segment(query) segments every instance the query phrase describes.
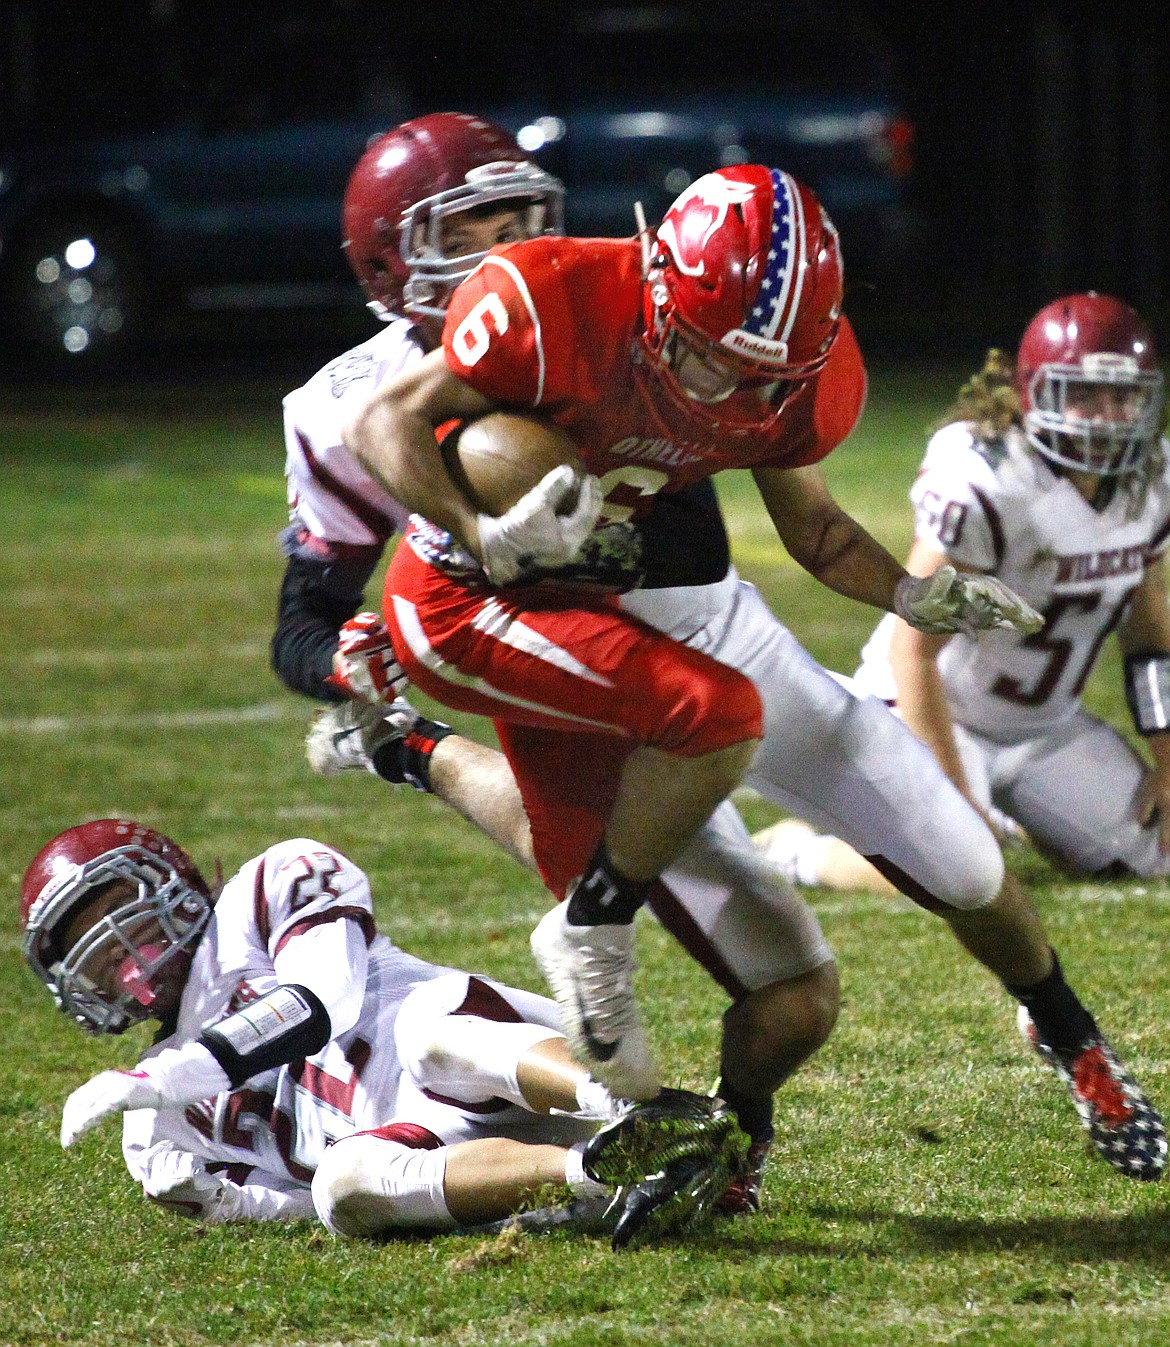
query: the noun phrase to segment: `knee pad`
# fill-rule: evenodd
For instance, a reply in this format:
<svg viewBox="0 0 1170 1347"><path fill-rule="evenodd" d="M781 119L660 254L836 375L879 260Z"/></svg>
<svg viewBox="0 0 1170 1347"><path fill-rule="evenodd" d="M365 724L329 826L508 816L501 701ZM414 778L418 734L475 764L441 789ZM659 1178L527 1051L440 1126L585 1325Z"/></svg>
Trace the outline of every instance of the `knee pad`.
<svg viewBox="0 0 1170 1347"><path fill-rule="evenodd" d="M327 1148L312 1180L311 1193L317 1216L334 1235L355 1238L367 1238L398 1229L452 1229L456 1224L448 1211L444 1197L445 1149L432 1134L407 1124L391 1124L375 1133L363 1133L344 1139ZM400 1128L414 1144L406 1144L387 1135ZM427 1149L419 1149L417 1133L429 1139Z"/></svg>
<svg viewBox="0 0 1170 1347"><path fill-rule="evenodd" d="M865 858L897 889L926 910L942 914L951 911L976 911L990 905L1002 887L1004 872L1002 853L992 837L994 857L985 868L946 872L941 878L944 882L937 882L928 887L884 856L871 854Z"/></svg>

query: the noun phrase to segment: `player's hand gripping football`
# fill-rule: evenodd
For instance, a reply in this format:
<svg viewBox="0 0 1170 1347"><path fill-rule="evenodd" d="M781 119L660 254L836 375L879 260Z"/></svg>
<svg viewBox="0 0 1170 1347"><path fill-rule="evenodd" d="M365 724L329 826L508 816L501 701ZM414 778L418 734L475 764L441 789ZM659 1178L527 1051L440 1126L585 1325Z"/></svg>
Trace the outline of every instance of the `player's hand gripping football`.
<svg viewBox="0 0 1170 1347"><path fill-rule="evenodd" d="M360 612L341 626L339 646L333 657L333 671L324 681L351 699L374 703L387 703L402 695L410 684L394 654L388 631L378 615L371 612Z"/></svg>
<svg viewBox="0 0 1170 1347"><path fill-rule="evenodd" d="M597 521L603 500L599 479L589 474L579 476L570 465L562 465L550 471L499 518L480 513L477 522L482 563L490 579L497 585L512 583L529 570L566 566L575 560Z"/></svg>
<svg viewBox="0 0 1170 1347"><path fill-rule="evenodd" d="M905 576L898 582L895 592L895 611L912 627L931 634L958 632L968 634L991 629L1013 630L1028 634L1039 631L1045 623L1043 617L1022 598L995 577L957 572L953 566L944 565L927 577Z"/></svg>
<svg viewBox="0 0 1170 1347"><path fill-rule="evenodd" d="M60 1137L61 1145L67 1148L111 1114L135 1109L159 1107L164 1101L155 1085L144 1072L106 1070L93 1077L71 1093L63 1107Z"/></svg>

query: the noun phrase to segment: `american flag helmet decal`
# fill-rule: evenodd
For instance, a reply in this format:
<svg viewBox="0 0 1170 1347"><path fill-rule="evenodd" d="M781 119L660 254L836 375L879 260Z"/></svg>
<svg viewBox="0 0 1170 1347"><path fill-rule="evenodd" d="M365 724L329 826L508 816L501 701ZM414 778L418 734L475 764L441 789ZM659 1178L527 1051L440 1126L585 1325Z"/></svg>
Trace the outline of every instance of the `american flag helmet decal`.
<svg viewBox="0 0 1170 1347"><path fill-rule="evenodd" d="M790 175L779 170L770 169L773 194L771 233L764 275L754 303L740 328L726 334L723 344L754 357L786 362L789 336L799 308L806 263L807 239L802 198Z"/></svg>

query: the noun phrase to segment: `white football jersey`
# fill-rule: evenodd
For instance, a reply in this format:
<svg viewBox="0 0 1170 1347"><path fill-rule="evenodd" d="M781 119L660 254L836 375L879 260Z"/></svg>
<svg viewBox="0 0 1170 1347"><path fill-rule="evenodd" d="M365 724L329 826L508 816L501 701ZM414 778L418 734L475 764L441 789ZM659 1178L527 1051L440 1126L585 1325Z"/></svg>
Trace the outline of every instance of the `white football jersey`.
<svg viewBox="0 0 1170 1347"><path fill-rule="evenodd" d="M324 557L380 553L387 540L404 526L407 512L364 471L342 441L342 428L383 383L394 377L422 358L423 350L412 322L400 317L386 324L376 335L328 363L299 388L289 393L283 401L286 450L286 478L291 523L302 526L316 543L333 545L319 550Z"/></svg>
<svg viewBox="0 0 1170 1347"><path fill-rule="evenodd" d="M403 1001L418 985L452 971L410 956L375 931L368 880L361 868L333 849L305 838L281 842L243 866L223 889L195 955L181 1001L176 1032L145 1056L198 1039L203 1030L296 977L281 976L282 953L295 957L297 941L310 941L317 950L316 932L356 922L367 947L364 997L356 1023L309 1058L261 1074L237 1089L183 1108L133 1111L125 1116L123 1148L128 1167L138 1180L146 1182L151 1148L166 1140L202 1158L308 1184L326 1146L339 1137L377 1125L394 1116L402 1070L395 1047L394 1022ZM353 966L327 969L327 980L340 987L361 975L360 956ZM343 943L329 946L335 964Z"/></svg>
<svg viewBox="0 0 1170 1347"><path fill-rule="evenodd" d="M1170 532L1170 466L1152 485L1138 510L1121 490L1100 510L1091 505L1031 447L1016 427L991 445L977 440L967 423L952 423L934 434L909 496L915 508L916 536L959 564L996 575L1046 616L1044 629L1032 636L996 631L973 637L955 635L940 653L939 665L954 720L1000 743L1044 732L1070 719L1105 637L1119 624L1148 564L1165 550ZM860 690L893 701L895 689L887 658L894 617L885 617L865 647L856 680Z"/></svg>

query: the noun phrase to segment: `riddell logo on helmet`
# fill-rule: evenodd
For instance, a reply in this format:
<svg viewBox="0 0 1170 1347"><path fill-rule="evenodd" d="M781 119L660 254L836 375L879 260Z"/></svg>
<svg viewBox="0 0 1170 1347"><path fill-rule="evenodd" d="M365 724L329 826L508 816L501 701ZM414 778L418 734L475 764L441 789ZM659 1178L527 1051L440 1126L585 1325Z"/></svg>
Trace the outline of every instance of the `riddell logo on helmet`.
<svg viewBox="0 0 1170 1347"><path fill-rule="evenodd" d="M734 329L726 334L721 340L722 345L740 354L762 361L773 363L779 366L785 366L788 362L788 346L786 342L777 342L748 333L741 329Z"/></svg>
<svg viewBox="0 0 1170 1347"><path fill-rule="evenodd" d="M1133 356L1111 352L1087 352L1081 359L1081 368L1086 379L1105 382L1116 381L1123 382L1136 380L1141 371L1138 362Z"/></svg>
<svg viewBox="0 0 1170 1347"><path fill-rule="evenodd" d="M492 178L515 173L523 170L528 166L524 161L506 160L496 160L489 163L476 166L469 169L465 176L465 180L468 184L473 186L490 181Z"/></svg>

